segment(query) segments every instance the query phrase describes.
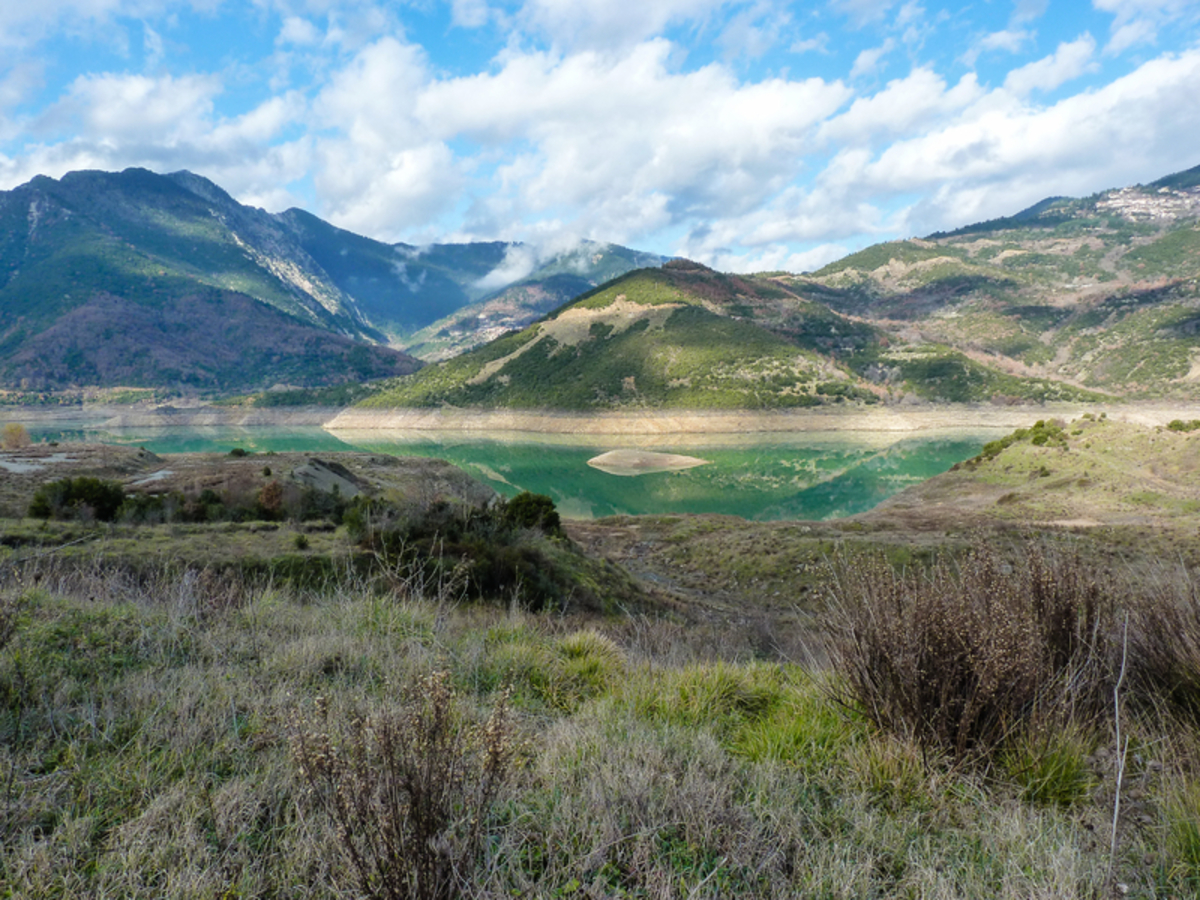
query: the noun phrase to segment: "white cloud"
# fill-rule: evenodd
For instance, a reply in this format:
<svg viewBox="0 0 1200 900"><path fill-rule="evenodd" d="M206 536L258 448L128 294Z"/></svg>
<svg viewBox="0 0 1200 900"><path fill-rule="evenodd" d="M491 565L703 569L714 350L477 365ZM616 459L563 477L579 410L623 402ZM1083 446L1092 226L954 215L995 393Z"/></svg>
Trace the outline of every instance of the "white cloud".
<svg viewBox="0 0 1200 900"><path fill-rule="evenodd" d="M661 33L668 25L688 21L703 21L718 9L736 4L738 0L640 0L634 3L615 3L610 0L526 0L519 17L521 23L530 31L546 35L556 46L583 48L625 48Z"/></svg>
<svg viewBox="0 0 1200 900"><path fill-rule="evenodd" d="M819 130L820 139L829 143L861 147L879 135L891 138L929 129L950 115L958 113L979 99L984 93L973 73L963 77L954 88L948 89L942 77L929 68L918 68L904 78L889 82L884 89L872 96L857 99L847 111L825 122Z"/></svg>
<svg viewBox="0 0 1200 900"><path fill-rule="evenodd" d="M880 60L895 48L895 41L889 38L881 46L863 50L857 55L848 78L854 80L864 76L874 74L880 67Z"/></svg>
<svg viewBox="0 0 1200 900"><path fill-rule="evenodd" d="M1093 0L1093 8L1113 14L1110 40L1105 49L1105 53L1116 54L1138 44L1151 44L1156 41L1159 30L1171 23L1190 16L1194 22L1198 5L1196 0Z"/></svg>
<svg viewBox="0 0 1200 900"><path fill-rule="evenodd" d="M1044 15L1048 7L1049 0L1017 0L1013 14L1013 21L1020 23L1038 19Z"/></svg>
<svg viewBox="0 0 1200 900"><path fill-rule="evenodd" d="M158 68L165 56L164 43L161 35L143 21L143 38L144 68L148 71L152 71Z"/></svg>
<svg viewBox="0 0 1200 900"><path fill-rule="evenodd" d="M298 16L288 16L283 19L279 34L276 39L276 45L312 46L318 44L321 39L321 34L318 28L309 20Z"/></svg>
<svg viewBox="0 0 1200 900"><path fill-rule="evenodd" d="M830 40L829 34L825 32L821 32L811 38L795 40L789 47L790 52L799 54L816 51L816 52L827 53Z"/></svg>
<svg viewBox="0 0 1200 900"><path fill-rule="evenodd" d="M515 209L547 215L564 206L578 208L584 234L594 227L611 228L626 236L668 217L668 221L695 215L720 215L749 208L782 186L794 174L815 126L850 97L846 87L814 79L803 81L768 80L757 84L740 85L724 67L711 65L691 73L674 73L666 66L671 46L658 40L618 57L585 52L562 58L541 53L513 58L497 73L435 83L419 96L416 115L433 136L466 136L489 147L513 142L524 149L499 169L500 189Z"/></svg>
<svg viewBox="0 0 1200 900"><path fill-rule="evenodd" d="M982 49L989 50L1002 50L1014 54L1020 51L1024 45L1033 39L1033 34L1026 30L1019 30L1008 29L1000 31L989 33L980 40L979 44Z"/></svg>
<svg viewBox="0 0 1200 900"><path fill-rule="evenodd" d="M156 141L173 142L202 133L211 116L214 97L222 91L221 79L213 75L195 75L183 77L102 74L79 77L70 87L66 97L51 107L41 119L39 130L65 131L70 130L85 138L97 138L116 143L131 141Z"/></svg>
<svg viewBox="0 0 1200 900"><path fill-rule="evenodd" d="M998 102L981 102L959 121L920 137L894 143L875 161L860 160L837 177L847 190L869 196L928 194L927 198L907 213L912 228L934 230L1011 213L1048 195L1086 193L1108 186L1132 183L1147 177L1149 165L1182 168L1193 164L1195 127L1200 120L1200 50L1155 60L1100 89L1066 98L1047 108L1008 106Z"/></svg>
<svg viewBox="0 0 1200 900"><path fill-rule="evenodd" d="M453 23L460 27L471 29L480 28L487 24L490 16L490 11L487 0L451 0L452 16Z"/></svg>
<svg viewBox="0 0 1200 900"><path fill-rule="evenodd" d="M1054 54L1009 72L1004 84L1005 89L1017 95L1026 95L1035 91L1050 91L1088 71L1093 71L1098 67L1091 61L1097 47L1091 35L1086 33L1073 42L1060 44Z"/></svg>

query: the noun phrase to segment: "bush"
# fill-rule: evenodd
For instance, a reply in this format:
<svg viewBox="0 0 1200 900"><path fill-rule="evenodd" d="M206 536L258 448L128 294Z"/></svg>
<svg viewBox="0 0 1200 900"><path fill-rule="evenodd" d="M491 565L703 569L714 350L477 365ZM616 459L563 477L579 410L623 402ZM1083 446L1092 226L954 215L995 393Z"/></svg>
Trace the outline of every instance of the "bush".
<svg viewBox="0 0 1200 900"><path fill-rule="evenodd" d="M47 519L94 518L100 521L114 521L125 499L124 489L118 483L85 476L58 480L37 489L29 508L30 517Z"/></svg>
<svg viewBox="0 0 1200 900"><path fill-rule="evenodd" d="M346 860L364 896L392 900L451 900L467 888L483 851L488 814L509 772L514 738L503 695L483 727L471 729L462 724L447 673L434 673L414 687L401 710L369 717L354 715L345 723L329 723L327 708L318 706L319 720L293 724L293 757L317 804L335 822Z"/></svg>
<svg viewBox="0 0 1200 900"><path fill-rule="evenodd" d="M9 450L21 449L30 445L31 439L28 431L25 426L19 423L6 423L0 431L0 449Z"/></svg>
<svg viewBox="0 0 1200 900"><path fill-rule="evenodd" d="M493 507L476 507L439 500L429 504L391 504L360 497L350 503L343 517L350 536L359 546L376 554L385 566L404 577L428 584L464 579L467 591L472 597L509 602L517 593L526 608L536 611L553 606L578 585L549 558L550 541L543 535L560 535L559 517L550 498L524 493L510 502Z"/></svg>
<svg viewBox="0 0 1200 900"><path fill-rule="evenodd" d="M507 502L504 507L504 520L514 527L537 529L549 534L557 534L561 532L561 520L552 499L546 495L536 494L527 491L519 494Z"/></svg>
<svg viewBox="0 0 1200 900"><path fill-rule="evenodd" d="M1018 566L1005 566L990 549L978 548L957 568L942 560L925 573L896 574L881 558L853 565L838 563L831 584L832 601L828 624L831 636L831 661L846 683L841 700L884 729L948 753L958 760L988 757L1010 739L1051 720L1089 722L1102 715L1112 694L1113 607L1077 561L1048 560L1037 547L1029 546Z"/></svg>

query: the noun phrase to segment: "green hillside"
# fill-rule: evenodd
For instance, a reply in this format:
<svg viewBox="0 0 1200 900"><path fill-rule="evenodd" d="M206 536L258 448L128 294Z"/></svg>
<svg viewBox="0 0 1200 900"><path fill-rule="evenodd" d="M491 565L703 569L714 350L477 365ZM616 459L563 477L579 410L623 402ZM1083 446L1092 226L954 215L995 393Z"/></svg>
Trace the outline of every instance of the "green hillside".
<svg viewBox="0 0 1200 900"><path fill-rule="evenodd" d="M634 269L661 265L666 260L654 254L645 253L616 245L584 241L573 250L556 255L518 282L461 307L435 322L396 341L406 351L426 361L440 361L482 345L508 331L521 329L581 294ZM444 254L455 245L436 245L427 252L432 258Z"/></svg>
<svg viewBox="0 0 1200 900"><path fill-rule="evenodd" d="M973 401L1001 396L1027 400L1066 399L1087 396L1073 388L1022 379L992 370L945 346L899 346L877 328L848 318L817 302L802 299L774 279L728 276L680 259L658 269L640 269L585 294L531 326L472 351L393 382L361 405L373 407L418 407L445 406L571 409L710 408L779 409L852 402L868 404L898 399L907 393L938 400Z"/></svg>
<svg viewBox="0 0 1200 900"><path fill-rule="evenodd" d="M788 278L789 289L843 312L875 322L889 331L954 348L995 369L1129 398L1200 398L1200 170L1192 169L1149 185L1109 191L1084 199L1051 198L1019 214L926 238L879 244L838 261L809 276Z"/></svg>

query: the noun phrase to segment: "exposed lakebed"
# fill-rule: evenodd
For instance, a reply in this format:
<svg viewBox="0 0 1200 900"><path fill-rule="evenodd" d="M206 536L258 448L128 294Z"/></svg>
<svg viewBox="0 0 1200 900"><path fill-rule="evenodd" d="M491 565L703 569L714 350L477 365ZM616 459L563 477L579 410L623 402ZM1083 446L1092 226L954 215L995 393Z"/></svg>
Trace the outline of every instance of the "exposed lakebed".
<svg viewBox="0 0 1200 900"><path fill-rule="evenodd" d="M805 433L702 436L582 436L513 434L486 438L458 433L331 432L315 427L194 427L101 429L31 426L34 439L106 442L141 446L155 453L226 452L236 446L255 453L292 452L324 453L357 450L400 456L438 457L448 460L509 497L525 489L551 496L565 517L592 518L618 514L721 513L759 520L834 518L866 511L902 489L931 477L972 456L1005 430L974 428L906 436L882 433ZM598 456L617 449L700 457L706 464L671 470L616 474L588 464Z"/></svg>

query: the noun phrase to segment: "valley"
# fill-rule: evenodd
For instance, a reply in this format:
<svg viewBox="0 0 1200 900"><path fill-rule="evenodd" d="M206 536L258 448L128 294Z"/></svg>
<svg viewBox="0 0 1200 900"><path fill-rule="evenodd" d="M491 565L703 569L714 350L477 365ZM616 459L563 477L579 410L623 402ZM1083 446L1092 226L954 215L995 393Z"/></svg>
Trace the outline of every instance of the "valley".
<svg viewBox="0 0 1200 900"><path fill-rule="evenodd" d="M1015 216L946 234L874 246L813 273L730 274L607 245L544 261L505 287L487 280L523 251L508 244L389 246L341 231L297 209L276 216L241 206L203 178L132 171L39 179L0 198L0 388L0 777L0 889L16 896L347 896L356 845L394 826L404 849L377 871L402 874L430 846L453 856L464 896L748 896L1188 897L1197 884L1200 508L1196 171L1079 200L1055 198ZM374 797L419 772L457 789L427 840L415 840Z"/></svg>

